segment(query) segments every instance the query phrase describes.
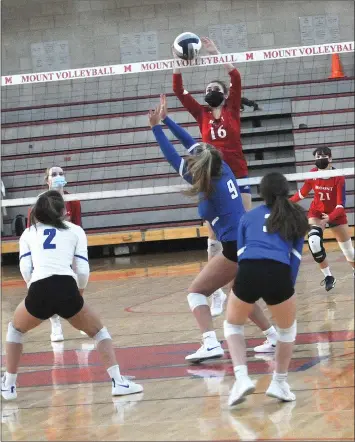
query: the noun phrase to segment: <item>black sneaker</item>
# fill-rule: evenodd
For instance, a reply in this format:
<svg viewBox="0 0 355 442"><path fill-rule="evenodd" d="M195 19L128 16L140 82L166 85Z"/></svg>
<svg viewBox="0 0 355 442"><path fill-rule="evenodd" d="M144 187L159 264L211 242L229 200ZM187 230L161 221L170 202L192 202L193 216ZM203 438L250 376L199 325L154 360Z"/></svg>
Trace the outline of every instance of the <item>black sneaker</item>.
<svg viewBox="0 0 355 442"><path fill-rule="evenodd" d="M321 286L325 285L325 290L328 291L329 291L334 288L336 283L336 279L332 276L326 276L324 280L321 282Z"/></svg>

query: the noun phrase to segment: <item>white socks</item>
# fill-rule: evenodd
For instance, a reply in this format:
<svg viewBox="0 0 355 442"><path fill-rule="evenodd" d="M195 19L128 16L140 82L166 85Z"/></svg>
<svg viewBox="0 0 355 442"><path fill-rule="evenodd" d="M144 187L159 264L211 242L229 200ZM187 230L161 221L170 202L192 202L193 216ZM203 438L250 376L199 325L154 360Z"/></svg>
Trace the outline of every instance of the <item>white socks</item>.
<svg viewBox="0 0 355 442"><path fill-rule="evenodd" d="M16 385L17 374L13 374L9 373L6 371L4 375L5 385L6 386L11 386Z"/></svg>
<svg viewBox="0 0 355 442"><path fill-rule="evenodd" d="M206 339L211 339L218 342L217 339L215 331L209 331L204 333L203 332L203 337L204 341Z"/></svg>
<svg viewBox="0 0 355 442"><path fill-rule="evenodd" d="M323 273L324 277L331 276L332 276L329 265L328 267L327 267L323 269L321 269L322 273Z"/></svg>
<svg viewBox="0 0 355 442"><path fill-rule="evenodd" d="M60 317L58 315L54 315L54 316L50 318L50 319L52 326L60 325Z"/></svg>
<svg viewBox="0 0 355 442"><path fill-rule="evenodd" d="M273 375L273 381L279 382L283 382L287 381L287 379L288 373L278 373L274 372Z"/></svg>
<svg viewBox="0 0 355 442"><path fill-rule="evenodd" d="M276 345L276 344L278 340L278 334L274 326L271 326L270 328L262 332L267 338L272 345Z"/></svg>
<svg viewBox="0 0 355 442"><path fill-rule="evenodd" d="M243 376L248 376L248 369L246 365L239 365L234 367L234 371L236 379L237 379Z"/></svg>
<svg viewBox="0 0 355 442"><path fill-rule="evenodd" d="M122 379L122 377L119 369L119 365L115 365L108 368L107 371L111 379Z"/></svg>

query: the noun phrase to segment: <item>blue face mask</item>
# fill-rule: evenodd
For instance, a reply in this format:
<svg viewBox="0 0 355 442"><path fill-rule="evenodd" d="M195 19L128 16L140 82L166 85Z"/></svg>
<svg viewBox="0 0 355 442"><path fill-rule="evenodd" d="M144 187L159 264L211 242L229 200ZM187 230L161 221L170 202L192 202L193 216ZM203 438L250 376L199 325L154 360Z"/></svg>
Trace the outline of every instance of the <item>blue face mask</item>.
<svg viewBox="0 0 355 442"><path fill-rule="evenodd" d="M60 175L53 177L51 183L51 188L60 188L64 187L67 183L64 176Z"/></svg>

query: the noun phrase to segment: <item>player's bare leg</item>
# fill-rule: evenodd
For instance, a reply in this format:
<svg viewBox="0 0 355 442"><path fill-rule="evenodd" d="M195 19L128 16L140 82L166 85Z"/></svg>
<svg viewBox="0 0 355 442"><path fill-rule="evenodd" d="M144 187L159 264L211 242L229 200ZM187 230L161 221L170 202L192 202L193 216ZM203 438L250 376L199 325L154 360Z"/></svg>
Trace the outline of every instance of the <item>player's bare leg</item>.
<svg viewBox="0 0 355 442"><path fill-rule="evenodd" d="M276 348L275 361L275 371L270 385L266 393L269 396L277 398L283 401L291 401L295 400L295 396L290 390L290 388L287 382L287 376L297 332L296 317L296 298L293 294L293 296L281 304L268 306L272 316L274 318L279 331L280 335Z"/></svg>
<svg viewBox="0 0 355 442"><path fill-rule="evenodd" d="M248 375L248 371L246 357L246 345L244 335L244 325L252 311L254 305L246 303L238 299L232 292L228 300L226 319L224 322L224 335L227 341L229 350L233 365L234 372L236 380L230 393L228 402L229 406L233 406L243 401L245 396L255 392L255 386L254 384Z"/></svg>
<svg viewBox="0 0 355 442"><path fill-rule="evenodd" d="M254 303L254 308L249 315L249 319L261 329L266 339L261 345L255 347L254 350L257 353L275 353L276 346L278 339L278 334L275 328L267 318L263 312L262 308L260 307L258 303Z"/></svg>
<svg viewBox="0 0 355 442"><path fill-rule="evenodd" d="M201 331L203 340L203 345L197 352L186 357L186 361L194 362L221 357L223 356L224 352L216 336L213 326L211 312L208 306L207 298L219 287L227 284L235 278L237 270L237 264L227 259L223 255L219 255L208 263L195 279L189 288L188 300L190 308L194 315ZM254 306L251 310L253 313L255 307L256 312L252 315L251 320L256 319L257 325L267 330L273 328L260 307ZM274 333L277 334L275 328Z"/></svg>
<svg viewBox="0 0 355 442"><path fill-rule="evenodd" d="M331 229L346 259L354 270L355 267L354 256L354 247L352 243L351 237L349 234L349 228L348 224L344 224L331 228Z"/></svg>
<svg viewBox="0 0 355 442"><path fill-rule="evenodd" d="M220 286L212 295L211 300L211 313L212 317L220 316L223 312L227 297L226 293L225 293ZM221 242L217 240L212 228L208 222L206 222L208 233L208 249L207 247L208 255L208 260L210 260L222 253L222 246Z"/></svg>
<svg viewBox="0 0 355 442"><path fill-rule="evenodd" d="M246 211L250 211L252 207L252 197L250 193L241 193L242 200L244 208Z"/></svg>
<svg viewBox="0 0 355 442"><path fill-rule="evenodd" d="M309 233L308 242L310 248L313 256L315 260L318 264L320 269L324 276L324 280L320 283L325 286L326 291L330 290L335 286L336 280L334 276L332 275L323 245L323 237L324 225L320 219L316 218L309 218L309 223L311 227L315 226L322 231L321 238L318 232L316 232L316 229L311 229ZM317 258L314 257L317 256Z"/></svg>
<svg viewBox="0 0 355 442"><path fill-rule="evenodd" d="M101 358L112 381L112 395L117 396L142 392L144 388L140 385L132 382L123 376L120 371L115 354L111 337L106 328L101 322L97 314L85 303L80 311L75 315L67 320L74 327L79 330L83 330L87 335L96 341L97 350L100 354Z"/></svg>
<svg viewBox="0 0 355 442"><path fill-rule="evenodd" d="M43 322L43 321L30 315L25 307L25 303L23 300L16 309L14 315L12 322L9 323L6 339L6 371L2 379L2 397L7 400L16 399L17 395L16 388L16 383L18 367L22 353L23 346L22 343L24 333L36 327Z"/></svg>

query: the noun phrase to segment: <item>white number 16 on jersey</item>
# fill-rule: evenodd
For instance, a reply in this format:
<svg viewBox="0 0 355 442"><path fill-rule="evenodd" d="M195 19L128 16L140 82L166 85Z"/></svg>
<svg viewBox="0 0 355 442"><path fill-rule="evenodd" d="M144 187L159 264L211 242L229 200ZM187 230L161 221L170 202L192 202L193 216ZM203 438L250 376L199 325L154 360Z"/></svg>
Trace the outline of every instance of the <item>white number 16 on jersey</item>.
<svg viewBox="0 0 355 442"><path fill-rule="evenodd" d="M231 195L232 199L236 199L238 196L238 192L236 187L232 179L227 182L227 184L228 188Z"/></svg>

